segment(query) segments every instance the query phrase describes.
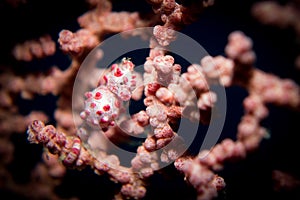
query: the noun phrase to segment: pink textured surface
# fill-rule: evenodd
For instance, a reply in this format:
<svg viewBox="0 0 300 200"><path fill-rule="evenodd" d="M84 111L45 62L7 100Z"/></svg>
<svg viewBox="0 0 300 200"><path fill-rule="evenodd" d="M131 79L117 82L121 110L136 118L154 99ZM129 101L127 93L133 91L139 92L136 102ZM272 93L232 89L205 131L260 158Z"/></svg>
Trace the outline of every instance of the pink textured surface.
<svg viewBox="0 0 300 200"><path fill-rule="evenodd" d="M6 199L89 199L97 194L100 199L122 199L129 198L160 199L181 197L179 199L252 199L260 195L264 197L283 197L290 199L299 197L299 166L290 158L299 155L297 135L300 104L298 60L299 44L293 42L299 37L299 1L293 0L283 5L276 3L253 3L236 1L227 4L220 1L177 1L173 0L123 1L90 0L85 2L56 2L42 4L34 1L21 1L7 0L0 4L1 17L8 32L2 37L0 86L0 195ZM111 34L147 26L153 27L153 37L141 36L149 41L150 52L143 60L144 73L134 73L136 57L111 64L103 76L93 79L99 72L91 67L81 82L93 85L93 89L86 91L82 97L83 109L75 116L71 109L81 109L80 105L72 104L73 85L81 65L91 50ZM228 107L224 129L216 145L198 152L197 147L201 146L201 130L197 135L190 149L184 155L185 147L176 126L180 120L197 120L205 127L213 118L214 107L219 100L218 95L208 87L212 80L226 86ZM182 31L201 42L210 54L195 63L188 65L164 49L176 41L176 31ZM134 146L135 155L129 159L129 166L123 165L121 156L112 153L103 138L107 138L115 144ZM144 107L134 114L123 115L126 102L133 106L135 101L141 101ZM101 128L93 130L83 128L77 129L79 125L74 123L73 118L90 126ZM32 21L38 16L44 17L44 26ZM146 135L140 143L130 141L131 136L141 137ZM97 55L99 60L107 58L107 52L99 51ZM188 109L193 103L200 112L196 115ZM52 5L51 13L45 11L46 5ZM161 170L160 163L171 163ZM49 16L62 19L52 22ZM56 24L51 31L46 26ZM75 7L70 14L65 10ZM138 29L131 34L142 34ZM240 6L241 11L235 10L234 6ZM7 21L5 17L12 17L12 22ZM73 21L77 25L70 25L68 20ZM286 42L280 42L283 36ZM194 94L196 102L192 100Z"/></svg>

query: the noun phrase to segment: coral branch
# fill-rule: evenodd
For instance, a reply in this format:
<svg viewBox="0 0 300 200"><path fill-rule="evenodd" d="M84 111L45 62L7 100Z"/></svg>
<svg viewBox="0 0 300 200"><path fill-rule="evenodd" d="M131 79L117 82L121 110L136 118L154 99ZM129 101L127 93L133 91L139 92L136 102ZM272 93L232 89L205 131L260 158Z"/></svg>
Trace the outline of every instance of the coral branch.
<svg viewBox="0 0 300 200"><path fill-rule="evenodd" d="M232 177L231 164L236 164L245 171L258 174L257 170L270 170L256 177L255 181L273 181L274 196L282 192L296 194L300 184L296 173L298 164L286 164L286 156L277 155L279 151L295 156L297 152L297 139L289 132L291 123L297 123L300 109L300 90L297 75L290 71L284 78L280 74L263 71L258 60L265 58L259 54L260 35L249 37L247 32L258 34L264 31L256 29L255 21L242 21L241 30L230 32L225 50L212 57L205 51L200 42L211 52L218 51L218 44L223 38L220 30L230 31L237 24L227 23L231 18L242 20L248 18L245 14L249 12L264 25L278 26L289 31L278 36L274 33L270 39L281 40L284 34L295 37L293 45L272 41L268 55L278 51L283 56L271 58L273 63L283 60L284 65L289 65L288 59L295 58L295 64L300 65L298 48L299 30L299 0L283 1L254 2L253 8L236 12L237 3L208 0L163 0L131 1L87 0L83 5L78 2L60 2L58 7L55 1L39 3L34 1L6 0L0 7L4 25L3 32L12 37L21 37L13 41L6 41L7 36L2 37L5 60L0 65L0 190L14 198L27 199L82 199L96 192L99 198L132 199L168 199L177 198L207 200L215 198L227 188L230 196L234 196L234 180L225 180ZM98 180L111 181L115 194L106 194L109 184L96 185L96 191L89 186L95 183L84 173L74 181L70 181L73 175L70 170L90 170L103 178ZM270 161L267 166L256 168L250 165L251 159L240 166L237 161L257 156L254 151L259 150L265 137L268 150L264 152ZM26 12L41 8L43 4L56 6L54 15L39 9L38 16L46 19L47 28L33 22L37 16L35 12L28 18ZM273 123L274 109L278 107L290 115L286 118L279 114L280 124ZM75 11L78 16L75 28L67 15ZM273 152L273 143L287 145ZM38 101L49 96L55 105L48 105L48 101ZM52 32L54 23L59 23L59 31ZM181 30L191 36L181 40ZM120 36L125 42L110 42ZM256 184L249 184L243 188L251 188L251 193ZM27 141L43 146L39 148L30 145ZM88 184L80 184L83 178L88 178ZM5 58L7 48L12 58ZM86 12L82 12L85 6L90 9ZM27 140L22 135L27 130ZM279 137L277 131L286 133ZM281 165L291 170L279 169ZM206 11L203 20L199 16ZM49 17L55 15L53 23ZM231 90L238 90L233 96ZM282 130L275 130L282 124ZM80 188L80 193L73 189ZM13 28L5 26L13 24ZM31 28L37 28L30 33ZM31 72L31 66L36 70Z"/></svg>

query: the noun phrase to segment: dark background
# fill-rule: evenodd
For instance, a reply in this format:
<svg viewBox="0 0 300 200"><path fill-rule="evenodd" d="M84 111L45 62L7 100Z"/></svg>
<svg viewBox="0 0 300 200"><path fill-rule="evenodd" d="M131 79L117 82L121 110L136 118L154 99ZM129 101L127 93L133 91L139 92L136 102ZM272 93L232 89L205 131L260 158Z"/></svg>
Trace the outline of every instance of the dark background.
<svg viewBox="0 0 300 200"><path fill-rule="evenodd" d="M183 29L182 31L200 43L212 56L219 55L224 55L224 48L227 42L227 37L230 32L240 30L253 39L257 59L256 66L264 71L275 74L283 78L291 78L299 83L299 73L294 66L294 60L300 48L296 43L296 36L291 28L282 30L271 26L264 26L251 17L250 11L251 5L257 1L241 0L234 0L228 1L216 0L215 5L205 10L198 21ZM299 119L299 113L283 108L270 106L270 116L261 123L270 130L271 138L263 141L259 149L255 152L248 155L246 159L237 163L227 163L224 170L219 173L225 180L228 187L220 194L219 199L255 199L259 198L280 199L300 199L298 190L274 192L271 171L277 169L291 173L295 178L300 178L299 170L300 165L296 162L299 158L299 128L297 123ZM89 7L84 1L60 0L28 0L28 3L15 7L4 1L0 2L1 35L0 40L0 65L2 70L8 67L15 70L19 75L34 71L43 71L55 64L62 69L67 68L70 62L69 58L59 51L54 55L48 58L31 62L16 62L11 55L11 51L14 45L29 39L34 39L49 33L56 42L59 32L64 28L75 32L79 27L76 20L78 16L87 11ZM69 170L65 177L62 185L57 188L57 193L66 198L76 196L82 199L112 199L113 191L120 186L109 181L107 176L97 176L91 170L87 169L80 172ZM182 176L173 176L179 174L170 166L151 178L147 199L195 199L195 192L193 188L185 183ZM26 134L12 135L12 140L15 144L15 159L9 167L17 182L24 183L28 180L31 170L40 158L42 148L37 145L31 145L26 142ZM228 107L226 121L220 140L227 137L235 138L236 128L243 113L242 100L248 93L237 86L226 90L227 94ZM43 110L51 117L50 122L55 123L53 116L56 97L49 95L37 97L34 101L17 100L21 114L27 114L32 110ZM131 11L150 12L151 8L145 1L139 0L113 0L114 4L113 10L118 11L124 10ZM24 199L24 198L0 189L0 199ZM197 146L197 138L192 147Z"/></svg>

